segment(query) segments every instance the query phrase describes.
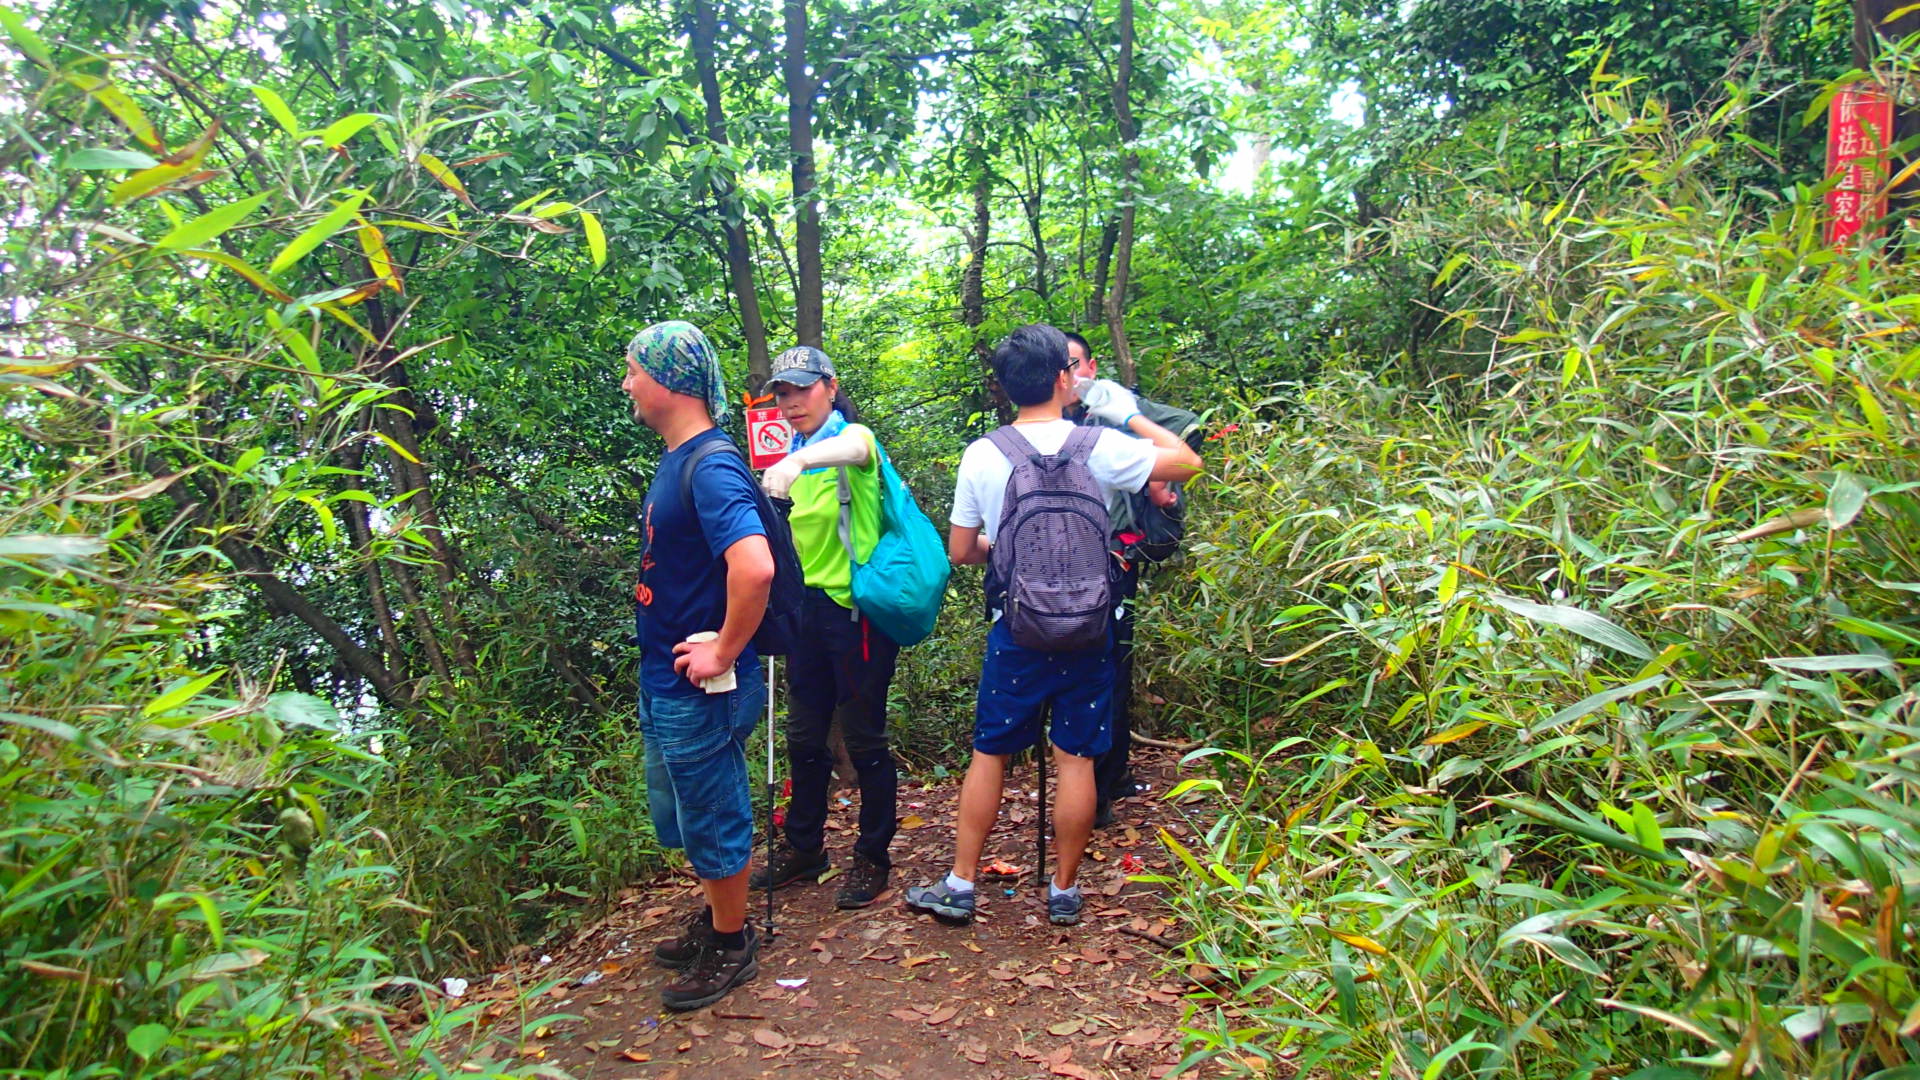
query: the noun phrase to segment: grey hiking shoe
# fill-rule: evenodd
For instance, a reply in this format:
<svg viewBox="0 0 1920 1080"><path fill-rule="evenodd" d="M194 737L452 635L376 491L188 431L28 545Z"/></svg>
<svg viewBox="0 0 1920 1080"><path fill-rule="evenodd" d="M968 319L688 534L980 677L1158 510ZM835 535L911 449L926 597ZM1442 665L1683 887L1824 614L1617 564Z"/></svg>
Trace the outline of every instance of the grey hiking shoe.
<svg viewBox="0 0 1920 1080"><path fill-rule="evenodd" d="M934 916L937 920L955 925L967 925L973 920L975 907L975 890L955 891L943 879L931 885L910 887L904 896L908 908Z"/></svg>
<svg viewBox="0 0 1920 1080"><path fill-rule="evenodd" d="M759 936L750 923L745 925L746 944L738 950L725 950L710 936L683 974L662 989L662 1003L668 1011L683 1012L708 1006L722 999L738 985L757 975Z"/></svg>
<svg viewBox="0 0 1920 1080"><path fill-rule="evenodd" d="M1077 887L1066 893L1049 896L1048 905L1049 920L1052 924L1067 926L1076 925L1080 921L1083 904L1083 895Z"/></svg>
<svg viewBox="0 0 1920 1080"><path fill-rule="evenodd" d="M654 962L663 967L674 970L684 970L694 963L702 949L711 941L712 931L710 909L703 905L687 916L682 925L682 932L674 938L656 944L653 953Z"/></svg>

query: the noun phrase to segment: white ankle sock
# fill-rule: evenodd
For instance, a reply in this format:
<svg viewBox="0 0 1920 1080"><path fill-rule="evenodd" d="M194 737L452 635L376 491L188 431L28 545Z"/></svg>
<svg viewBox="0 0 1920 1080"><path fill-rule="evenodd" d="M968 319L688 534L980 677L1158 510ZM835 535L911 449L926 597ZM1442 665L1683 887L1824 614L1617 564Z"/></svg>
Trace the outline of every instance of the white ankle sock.
<svg viewBox="0 0 1920 1080"><path fill-rule="evenodd" d="M975 890L973 882L961 878L950 872L945 879L946 886L952 891L969 893Z"/></svg>
<svg viewBox="0 0 1920 1080"><path fill-rule="evenodd" d="M1080 891L1077 883L1066 889L1061 889L1049 879L1049 899L1064 896L1078 896Z"/></svg>

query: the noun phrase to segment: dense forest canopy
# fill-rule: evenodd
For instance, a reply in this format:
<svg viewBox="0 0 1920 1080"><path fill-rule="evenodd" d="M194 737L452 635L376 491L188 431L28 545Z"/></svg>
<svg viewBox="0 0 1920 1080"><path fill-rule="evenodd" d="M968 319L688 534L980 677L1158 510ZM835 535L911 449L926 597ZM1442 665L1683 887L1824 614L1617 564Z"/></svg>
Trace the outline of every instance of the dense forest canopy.
<svg viewBox="0 0 1920 1080"><path fill-rule="evenodd" d="M1005 413L983 361L1006 330L1042 321L1089 336L1106 374L1205 415L1211 435L1183 558L1150 578L1138 674L1160 735L1205 741L1190 782L1220 813L1197 845L1166 838L1186 960L1218 975L1187 1013L1186 1046L1207 1067L1402 1076L1912 1077L1920 1062L1920 814L1912 676L1920 650L1920 472L1911 231L1899 200L1883 239L1836 252L1821 240L1825 107L1839 83L1879 83L1912 105L1911 10L1830 0L1173 0L578 3L28 0L4 9L0 382L0 1056L17 1076L288 1075L322 1067L447 1074L435 1047L472 1020L432 980L505 956L657 867L632 729L635 515L660 450L620 396L621 346L648 322L686 318L711 335L743 400L789 344L821 346L936 522L962 448ZM898 745L912 769L943 770L962 756L980 649L977 572L960 572L936 636L906 654L893 690ZM382 1015L417 1000L431 1020L402 1038Z"/></svg>

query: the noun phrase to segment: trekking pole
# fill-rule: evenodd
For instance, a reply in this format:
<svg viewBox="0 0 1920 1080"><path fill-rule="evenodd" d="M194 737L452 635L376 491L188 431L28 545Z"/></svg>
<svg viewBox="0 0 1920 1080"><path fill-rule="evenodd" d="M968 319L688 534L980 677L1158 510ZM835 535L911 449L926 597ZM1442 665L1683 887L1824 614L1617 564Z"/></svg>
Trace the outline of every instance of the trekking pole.
<svg viewBox="0 0 1920 1080"><path fill-rule="evenodd" d="M775 696L777 685L777 658L769 655L766 659L767 667L767 783L768 811L766 837L767 849L766 871L768 875L767 902L767 934L769 939L775 936L775 890L772 878L775 853L775 828L774 815L777 805L778 791L775 778ZM770 499L784 525L790 530L790 514L793 504L790 499Z"/></svg>
<svg viewBox="0 0 1920 1080"><path fill-rule="evenodd" d="M1050 707L1042 717L1042 739L1035 745L1038 807L1036 833L1036 885L1043 886L1048 882L1046 863L1047 786L1046 748L1048 739L1044 733L1050 728Z"/></svg>
<svg viewBox="0 0 1920 1080"><path fill-rule="evenodd" d="M775 827L774 816L777 803L777 790L775 778L775 708L774 695L777 684L777 658L769 656L767 660L767 783L768 811L766 837L767 843L767 870L768 874L766 930L769 940L775 935L774 894L771 878L775 849Z"/></svg>

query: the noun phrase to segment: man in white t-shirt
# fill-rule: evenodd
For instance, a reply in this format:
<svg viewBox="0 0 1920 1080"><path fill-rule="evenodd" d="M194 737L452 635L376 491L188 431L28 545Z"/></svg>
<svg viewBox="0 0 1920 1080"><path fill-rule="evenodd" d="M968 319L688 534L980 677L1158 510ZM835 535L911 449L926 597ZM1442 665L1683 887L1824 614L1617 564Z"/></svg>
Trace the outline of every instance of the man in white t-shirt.
<svg viewBox="0 0 1920 1080"><path fill-rule="evenodd" d="M978 693L972 757L960 796L953 868L943 881L907 890L907 905L951 922L969 922L974 912L974 877L985 840L997 817L1008 756L1039 741L1041 716L1051 707L1050 731L1058 774L1054 813L1058 866L1050 887L1049 917L1057 925L1077 924L1082 905L1076 874L1091 832L1096 800L1093 759L1109 747L1114 668L1110 647L1074 652L1045 652L1020 647L994 612ZM991 359L995 376L1018 412L1012 428L1041 454L1058 454L1077 427L1062 411L1077 399L1064 333L1050 326L1030 325L1015 330L996 349ZM1087 466L1110 505L1116 495L1139 492L1151 481L1187 480L1199 472L1201 459L1181 439L1138 413L1133 394L1107 383L1098 397L1100 417L1119 430L1102 429L1087 456ZM1003 452L986 438L967 447L958 471L948 550L954 564L985 563L1001 522L1004 496L1014 469Z"/></svg>

